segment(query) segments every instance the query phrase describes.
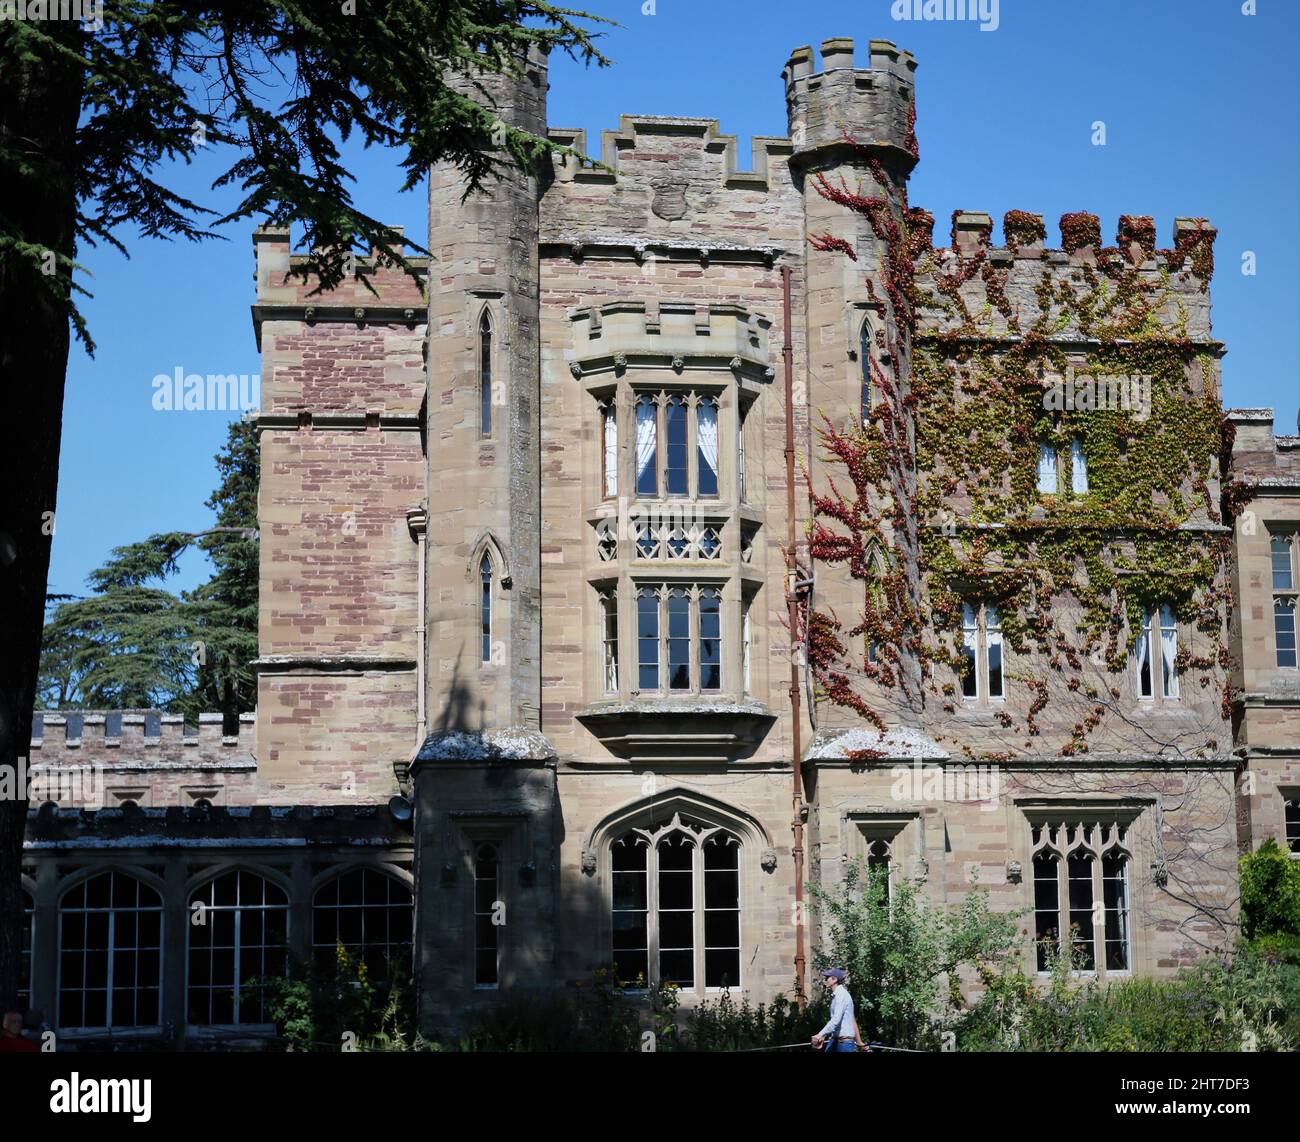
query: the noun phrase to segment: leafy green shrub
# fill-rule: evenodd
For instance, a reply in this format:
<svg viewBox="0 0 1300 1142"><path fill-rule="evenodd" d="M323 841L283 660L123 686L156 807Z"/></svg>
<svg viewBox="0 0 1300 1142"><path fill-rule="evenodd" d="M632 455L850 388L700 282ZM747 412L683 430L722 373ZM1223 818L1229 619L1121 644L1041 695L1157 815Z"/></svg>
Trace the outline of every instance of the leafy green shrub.
<svg viewBox="0 0 1300 1142"><path fill-rule="evenodd" d="M1017 943L1019 912L992 912L987 891L978 889L975 879L955 914L930 902L917 882L899 879L887 890L884 870L868 870L860 859L848 864L841 884L829 891L815 885L810 886L825 923L828 945L813 958L817 972L836 965L846 970L862 1038L895 1047L922 1048L938 1046L939 1022L949 1004L960 1004L959 971L1001 964Z"/></svg>
<svg viewBox="0 0 1300 1142"><path fill-rule="evenodd" d="M341 1050L347 1042L359 1050L402 1050L430 1048L418 1035L415 991L411 985L409 961L403 956L389 963L390 982L373 981L365 961L339 945L331 967L295 964L287 975L257 980L264 993L266 1010L288 1050L309 1052Z"/></svg>
<svg viewBox="0 0 1300 1142"><path fill-rule="evenodd" d="M1258 850L1241 858L1240 867L1242 933L1247 940L1274 934L1300 937L1300 863L1270 837Z"/></svg>
<svg viewBox="0 0 1300 1142"><path fill-rule="evenodd" d="M1245 955L1229 960L1213 959L1165 979L1129 979L1106 985L1074 978L1068 956L1056 956L1048 981L1031 979L1018 969L986 979L986 992L955 1025L956 1043L960 1050L1095 1051L1209 1051L1286 1050L1300 1042L1300 970Z"/></svg>
<svg viewBox="0 0 1300 1142"><path fill-rule="evenodd" d="M809 1045L812 1036L825 1024L829 1004L823 999L809 1005L803 1013L789 997L780 994L771 1004L760 1004L755 1008L744 998L738 1005L727 990L715 1001L704 1001L686 1013L677 1050L712 1052L751 1050L797 1044Z"/></svg>

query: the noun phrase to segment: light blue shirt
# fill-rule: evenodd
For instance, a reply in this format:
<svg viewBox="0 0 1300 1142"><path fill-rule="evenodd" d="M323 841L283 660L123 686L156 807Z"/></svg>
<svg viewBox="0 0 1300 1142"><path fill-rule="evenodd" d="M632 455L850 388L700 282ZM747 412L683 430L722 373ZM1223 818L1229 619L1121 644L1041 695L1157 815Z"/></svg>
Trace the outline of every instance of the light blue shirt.
<svg viewBox="0 0 1300 1142"><path fill-rule="evenodd" d="M819 1033L822 1037L856 1038L856 1027L853 1000L846 987L841 983L834 991L831 1003L830 1017L826 1025Z"/></svg>

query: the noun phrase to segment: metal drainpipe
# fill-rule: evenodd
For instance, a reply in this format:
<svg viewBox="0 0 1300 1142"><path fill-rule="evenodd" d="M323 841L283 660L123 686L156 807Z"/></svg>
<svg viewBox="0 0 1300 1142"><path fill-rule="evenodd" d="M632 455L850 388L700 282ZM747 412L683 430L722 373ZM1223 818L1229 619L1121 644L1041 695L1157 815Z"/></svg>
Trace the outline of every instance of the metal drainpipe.
<svg viewBox="0 0 1300 1142"><path fill-rule="evenodd" d="M801 711L799 666L794 650L799 634L797 589L798 569L796 552L797 526L795 503L795 465L793 387L793 349L791 335L791 271L789 266L782 266L783 318L783 352L785 391L785 429L786 503L788 532L786 590L789 629L791 638L790 695L792 718L792 769L793 773L792 816L796 943L795 966L797 1004L801 1013L806 1007L804 923L804 796L801 755Z"/></svg>

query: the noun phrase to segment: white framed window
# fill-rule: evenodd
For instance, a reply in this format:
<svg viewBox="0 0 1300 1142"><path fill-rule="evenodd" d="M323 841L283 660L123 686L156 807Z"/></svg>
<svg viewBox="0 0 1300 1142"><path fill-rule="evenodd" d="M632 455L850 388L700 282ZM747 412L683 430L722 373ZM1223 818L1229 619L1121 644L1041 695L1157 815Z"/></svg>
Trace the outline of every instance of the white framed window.
<svg viewBox="0 0 1300 1142"><path fill-rule="evenodd" d="M1069 476L1069 491L1073 497L1084 496L1089 490L1087 457L1081 437L1076 436L1071 439L1068 453L1058 451L1054 444L1043 442L1039 444L1037 475L1037 489L1040 494L1056 496L1062 494L1062 478L1068 470Z"/></svg>
<svg viewBox="0 0 1300 1142"><path fill-rule="evenodd" d="M1178 632L1176 615L1171 606L1165 604L1143 610L1142 628L1135 648L1138 698L1148 700L1161 699L1176 700L1180 697L1179 673L1176 662L1178 647Z"/></svg>
<svg viewBox="0 0 1300 1142"><path fill-rule="evenodd" d="M1057 454L1056 449L1050 444L1040 443L1037 473L1037 490L1042 494L1055 495L1059 492Z"/></svg>
<svg viewBox="0 0 1300 1142"><path fill-rule="evenodd" d="M1279 668L1288 668L1293 669L1297 667L1296 622L1296 601L1294 597L1290 598L1279 597L1274 600L1274 618L1276 653L1276 663Z"/></svg>
<svg viewBox="0 0 1300 1142"><path fill-rule="evenodd" d="M332 878L318 888L313 899L312 917L314 958L319 967L327 968L334 962L340 946L366 964L369 978L374 981L390 981L395 962L401 961L401 970L407 970L413 935L413 895L409 886L395 877L377 869L351 869Z"/></svg>
<svg viewBox="0 0 1300 1142"><path fill-rule="evenodd" d="M1273 594L1273 616L1276 666L1281 669L1297 669L1296 611L1297 599L1295 567L1296 551L1296 535L1292 533L1272 534L1270 541L1271 578Z"/></svg>
<svg viewBox="0 0 1300 1142"><path fill-rule="evenodd" d="M751 659L751 608L753 600L747 597L742 602L742 612L741 635L742 665L741 669L744 695L748 695L752 692L751 687L750 665Z"/></svg>
<svg viewBox="0 0 1300 1142"><path fill-rule="evenodd" d="M999 612L995 603L963 603L962 645L961 651L964 662L961 674L962 697L970 701L1001 700L1005 697L1004 688L1003 639Z"/></svg>
<svg viewBox="0 0 1300 1142"><path fill-rule="evenodd" d="M1270 546L1272 581L1273 590L1291 591L1295 589L1294 560L1293 550L1295 546L1295 536L1288 534L1278 534L1271 537Z"/></svg>
<svg viewBox="0 0 1300 1142"><path fill-rule="evenodd" d="M1071 467L1071 490L1074 495L1079 496L1086 494L1089 489L1088 480L1087 459L1084 451L1082 439L1076 436L1071 441L1070 451Z"/></svg>
<svg viewBox="0 0 1300 1142"><path fill-rule="evenodd" d="M668 583L638 585L637 593L638 689L642 691L664 691L672 693L713 692L722 689L722 612L721 589L716 586Z"/></svg>
<svg viewBox="0 0 1300 1142"><path fill-rule="evenodd" d="M746 471L745 463L746 449L746 426L749 410L748 406L743 406L738 409L737 424L737 456L738 490L739 499L743 502L747 502Z"/></svg>
<svg viewBox="0 0 1300 1142"><path fill-rule="evenodd" d="M267 879L249 871L233 870L220 875L194 891L189 898L187 1016L189 1023L222 1025L266 1022L262 990L255 981L281 974L287 969L289 911L287 893Z"/></svg>
<svg viewBox="0 0 1300 1142"><path fill-rule="evenodd" d="M618 602L616 593L612 590L601 594L599 599L602 634L602 665L603 685L606 693L617 693L619 686L618 657L619 644L618 637Z"/></svg>
<svg viewBox="0 0 1300 1142"><path fill-rule="evenodd" d="M618 431L616 403L612 399L601 403L600 410L601 451L602 470L601 475L602 496L607 499L616 498L618 494Z"/></svg>
<svg viewBox="0 0 1300 1142"><path fill-rule="evenodd" d="M94 874L65 892L59 906L59 994L57 1024L65 1028L87 1028L152 1026L160 1024L161 941L162 901L158 891L127 873L115 869Z"/></svg>
<svg viewBox="0 0 1300 1142"><path fill-rule="evenodd" d="M628 829L610 842L612 959L619 979L625 986L644 987L668 982L688 991L741 987L740 927L741 915L740 867L742 842L730 831L676 813L668 824Z"/></svg>
<svg viewBox="0 0 1300 1142"><path fill-rule="evenodd" d="M716 498L720 491L719 419L719 398L713 393L688 390L664 390L653 392L636 391L633 395L635 412L637 445L635 491L639 497Z"/></svg>
<svg viewBox="0 0 1300 1142"><path fill-rule="evenodd" d="M1291 853L1300 855L1300 792L1294 790L1284 795L1284 832L1285 844Z"/></svg>
<svg viewBox="0 0 1300 1142"><path fill-rule="evenodd" d="M1031 824L1036 960L1039 973L1049 972L1051 957L1070 942L1076 971L1102 976L1132 971L1131 909L1129 871L1132 860L1128 822L1081 815Z"/></svg>

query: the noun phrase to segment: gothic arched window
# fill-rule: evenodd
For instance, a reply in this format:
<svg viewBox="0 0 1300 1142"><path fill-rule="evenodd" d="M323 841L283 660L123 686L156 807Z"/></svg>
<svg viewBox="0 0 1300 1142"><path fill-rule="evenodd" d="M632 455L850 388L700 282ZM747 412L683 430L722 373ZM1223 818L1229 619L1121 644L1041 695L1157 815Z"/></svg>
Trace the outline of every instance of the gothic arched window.
<svg viewBox="0 0 1300 1142"><path fill-rule="evenodd" d="M491 556L485 551L480 564L480 616L481 638L481 662L488 663L492 658L492 583L493 577Z"/></svg>
<svg viewBox="0 0 1300 1142"><path fill-rule="evenodd" d="M370 980L389 981L393 960L410 949L412 938L413 903L410 888L392 876L375 869L353 869L329 880L317 890L313 903L313 945L318 965L327 969L334 963L339 945L366 963Z"/></svg>
<svg viewBox="0 0 1300 1142"><path fill-rule="evenodd" d="M482 314L479 325L479 360L481 436L488 437L492 435L493 371L493 334L490 316L486 310Z"/></svg>
<svg viewBox="0 0 1300 1142"><path fill-rule="evenodd" d="M613 960L621 984L642 987L669 982L687 990L740 986L740 839L727 830L675 814L667 825L630 828L615 838L611 846L612 891L611 906Z"/></svg>
<svg viewBox="0 0 1300 1142"><path fill-rule="evenodd" d="M1049 972L1053 955L1069 948L1073 971L1102 974L1132 970L1129 881L1129 822L1083 815L1035 824L1032 829L1035 926L1038 972Z"/></svg>
<svg viewBox="0 0 1300 1142"><path fill-rule="evenodd" d="M65 893L59 908L59 1027L122 1027L158 1025L160 1021L161 941L162 899L156 890L125 872L110 870L93 875Z"/></svg>
<svg viewBox="0 0 1300 1142"><path fill-rule="evenodd" d="M872 410L871 359L871 335L868 321L864 319L860 328L858 353L860 366L861 382L860 407L862 420L865 424Z"/></svg>
<svg viewBox="0 0 1300 1142"><path fill-rule="evenodd" d="M195 1024L225 1024L258 1023L266 1020L261 986L256 982L284 972L287 966L288 898L284 890L265 878L249 871L234 870L222 874L195 890L190 899L189 940L188 1021Z"/></svg>

